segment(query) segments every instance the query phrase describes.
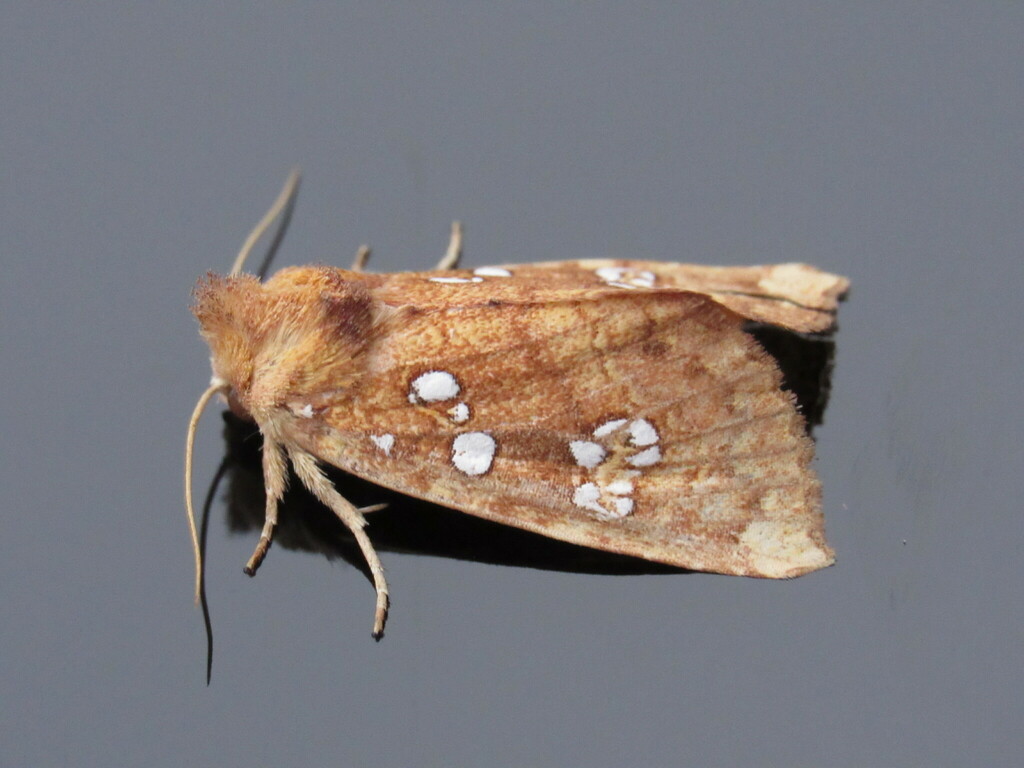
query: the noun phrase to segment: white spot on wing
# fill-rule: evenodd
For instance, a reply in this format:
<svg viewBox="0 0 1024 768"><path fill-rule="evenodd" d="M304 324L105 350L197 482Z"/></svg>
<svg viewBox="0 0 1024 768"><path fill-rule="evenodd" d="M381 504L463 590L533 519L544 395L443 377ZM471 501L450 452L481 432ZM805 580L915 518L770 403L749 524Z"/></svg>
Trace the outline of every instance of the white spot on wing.
<svg viewBox="0 0 1024 768"><path fill-rule="evenodd" d="M644 419L636 419L630 425L630 434L632 444L639 447L652 445L658 442L659 438L657 431L651 423Z"/></svg>
<svg viewBox="0 0 1024 768"><path fill-rule="evenodd" d="M624 272L624 270L619 268L606 268L608 267L595 270L595 274L601 279L607 282L618 281Z"/></svg>
<svg viewBox="0 0 1024 768"><path fill-rule="evenodd" d="M595 270L595 274L609 285L628 289L643 288L653 288L657 277L652 272L645 270L639 270L630 268L612 267L605 267Z"/></svg>
<svg viewBox="0 0 1024 768"><path fill-rule="evenodd" d="M297 415L304 418L313 418L314 412L312 404L305 404L302 408L298 410Z"/></svg>
<svg viewBox="0 0 1024 768"><path fill-rule="evenodd" d="M456 468L468 475L474 476L484 474L491 466L497 446L496 441L489 434L482 432L469 432L457 436L452 443L452 461Z"/></svg>
<svg viewBox="0 0 1024 768"><path fill-rule="evenodd" d="M619 519L628 515L633 511L634 501L630 498L615 496L609 499L611 510L602 504L602 490L596 483L588 482L577 487L574 492L573 501L575 505L593 512L600 518L608 520ZM610 486L603 490L610 491Z"/></svg>
<svg viewBox="0 0 1024 768"><path fill-rule="evenodd" d="M593 468L600 464L604 459L606 455L606 451L600 444L587 441L570 441L569 447L572 454L578 465L587 468Z"/></svg>
<svg viewBox="0 0 1024 768"><path fill-rule="evenodd" d="M391 456L391 450L395 442L395 437L391 434L385 434L381 435L370 435L371 439L378 448L387 456Z"/></svg>
<svg viewBox="0 0 1024 768"><path fill-rule="evenodd" d="M481 277L464 278L458 277L433 277L428 279L433 282L442 283L453 284L476 283L483 282L483 278Z"/></svg>
<svg viewBox="0 0 1024 768"><path fill-rule="evenodd" d="M595 429L593 433L593 436L598 438L607 436L627 423L627 419L615 419L607 422Z"/></svg>
<svg viewBox="0 0 1024 768"><path fill-rule="evenodd" d="M469 407L466 403L461 402L447 411L454 423L465 423L470 417L470 411Z"/></svg>
<svg viewBox="0 0 1024 768"><path fill-rule="evenodd" d="M630 498L616 498L613 502L615 509L616 517L624 517L630 514L633 508L634 501Z"/></svg>
<svg viewBox="0 0 1024 768"><path fill-rule="evenodd" d="M606 485L605 490L610 493L616 495L627 495L633 492L633 483L627 480L619 480Z"/></svg>
<svg viewBox="0 0 1024 768"><path fill-rule="evenodd" d="M476 268L473 272L474 275L485 277L511 277L512 273L506 269L498 267L485 267Z"/></svg>
<svg viewBox="0 0 1024 768"><path fill-rule="evenodd" d="M455 398L459 393L460 387L454 375L445 371L428 371L412 381L409 396L410 403L423 402L437 402Z"/></svg>
<svg viewBox="0 0 1024 768"><path fill-rule="evenodd" d="M637 277L632 280L633 283L642 287L653 287L656 279L654 273L647 271L641 271Z"/></svg>
<svg viewBox="0 0 1024 768"><path fill-rule="evenodd" d="M628 463L636 467L645 467L654 465L660 461L661 457L659 446L655 445L640 452L632 456L627 459Z"/></svg>
<svg viewBox="0 0 1024 768"><path fill-rule="evenodd" d="M643 418L621 418L607 421L593 429L593 437L602 443L580 440L570 442L570 449L578 464L587 469L594 470L608 459L609 451L614 454L612 461L592 475L598 482L588 482L578 486L574 494L574 503L597 514L600 519L617 520L632 514L636 505L633 479L641 474L640 468L652 466L661 460L658 431L651 422ZM635 469L627 469L618 462L622 459ZM610 442L609 448L603 444L607 438ZM623 444L626 439L632 448L628 448ZM633 449L642 449L629 456Z"/></svg>
<svg viewBox="0 0 1024 768"><path fill-rule="evenodd" d="M594 483L587 482L576 488L573 498L573 503L578 506L598 513L599 514L605 515L609 512L598 503L601 495L599 487Z"/></svg>

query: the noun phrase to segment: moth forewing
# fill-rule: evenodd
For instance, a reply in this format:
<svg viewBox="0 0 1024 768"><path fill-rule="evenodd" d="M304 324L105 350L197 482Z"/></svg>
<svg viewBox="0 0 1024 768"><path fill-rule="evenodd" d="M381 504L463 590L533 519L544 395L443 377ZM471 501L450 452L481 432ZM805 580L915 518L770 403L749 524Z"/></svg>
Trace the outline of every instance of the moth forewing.
<svg viewBox="0 0 1024 768"><path fill-rule="evenodd" d="M795 576L829 565L834 557L825 540L819 483L811 468L812 444L775 363L742 329L751 320L802 332L829 331L846 279L803 265L733 268L630 261L597 260L383 275L365 274L366 248L349 271L327 267L286 268L264 283L251 276L207 277L196 290L195 313L211 348L214 379L236 411L255 420L265 438L266 524L247 570L254 571L270 545L288 457L300 480L350 528L369 564L377 592L374 635L382 633L389 595L382 567L365 530L366 520L328 481L319 463L328 463L396 491L557 539L697 570L775 578ZM454 267L461 251L461 228L456 224L443 266Z"/></svg>
<svg viewBox="0 0 1024 768"><path fill-rule="evenodd" d="M821 333L833 329L838 299L848 290L848 279L805 265L796 263L750 267L721 267L628 260L592 259L586 260L486 267L452 273L400 273L387 276L386 284L381 286L380 297L386 301L399 301L413 297L420 306L443 306L452 301L530 301L539 303L564 298L568 292L578 296L585 291L595 291L602 296L629 290L640 292L682 290L704 295L751 321L766 323L801 333ZM437 291L438 284L449 287L447 291Z"/></svg>
<svg viewBox="0 0 1024 768"><path fill-rule="evenodd" d="M699 570L772 577L793 576L831 563L831 553L824 540L817 481L809 466L812 448L775 365L741 330L743 319L704 296L682 291L656 293L566 296L559 300L494 304L465 301L427 312L412 311L373 347L372 365L335 401L310 393L320 405L310 419L294 418L292 429L304 451L388 488L493 520L572 542Z"/></svg>

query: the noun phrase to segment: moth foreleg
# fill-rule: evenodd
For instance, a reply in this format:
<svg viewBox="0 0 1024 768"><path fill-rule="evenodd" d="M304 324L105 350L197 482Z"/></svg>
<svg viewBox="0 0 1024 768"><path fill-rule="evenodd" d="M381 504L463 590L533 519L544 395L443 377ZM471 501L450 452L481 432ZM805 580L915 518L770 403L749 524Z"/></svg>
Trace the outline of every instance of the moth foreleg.
<svg viewBox="0 0 1024 768"><path fill-rule="evenodd" d="M258 544L244 569L246 574L253 577L265 557L272 542L273 532L277 522L278 504L283 497L287 482L287 471L284 451L280 445L269 438L265 436L262 457L266 502L265 521Z"/></svg>
<svg viewBox="0 0 1024 768"><path fill-rule="evenodd" d="M440 270L455 269L457 268L462 255L462 241L463 231L461 223L453 220L449 244L445 254L437 264L436 269Z"/></svg>
<svg viewBox="0 0 1024 768"><path fill-rule="evenodd" d="M308 453L290 448L289 455L296 473L309 490L323 503L330 508L349 529L355 538L371 572L376 592L376 605L373 632L374 639L382 637L389 605L388 589L382 564L365 530L366 521L361 512L338 492L317 463L315 457Z"/></svg>

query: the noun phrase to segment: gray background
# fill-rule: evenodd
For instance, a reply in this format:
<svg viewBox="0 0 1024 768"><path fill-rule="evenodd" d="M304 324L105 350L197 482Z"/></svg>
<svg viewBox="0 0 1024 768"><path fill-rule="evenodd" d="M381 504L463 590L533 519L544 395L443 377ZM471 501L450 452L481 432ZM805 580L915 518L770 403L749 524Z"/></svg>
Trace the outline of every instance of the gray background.
<svg viewBox="0 0 1024 768"><path fill-rule="evenodd" d="M649 5L387 5L5 3L0 35L0 240L3 535L0 539L0 764L505 766L510 765L1008 766L1021 763L1022 605L1020 334L1024 10L1014 3L817 3ZM240 573L257 533L229 534L222 499L214 504L209 539L209 588L217 645L211 688L204 686L205 635L191 599L191 558L181 500L181 455L187 415L208 378L207 354L187 309L191 285L207 269L224 269L294 163L307 171L301 200L277 265L320 261L346 265L359 242L372 242L377 270L425 268L441 253L452 217L468 222L467 264L621 256L727 264L802 260L851 277L855 289L842 310L832 403L816 438L835 568L786 584L708 575L587 575L384 552L395 600L387 638L370 641L371 591L362 575L342 561L276 547L255 581ZM196 484L202 494L224 451L215 413L199 429Z"/></svg>

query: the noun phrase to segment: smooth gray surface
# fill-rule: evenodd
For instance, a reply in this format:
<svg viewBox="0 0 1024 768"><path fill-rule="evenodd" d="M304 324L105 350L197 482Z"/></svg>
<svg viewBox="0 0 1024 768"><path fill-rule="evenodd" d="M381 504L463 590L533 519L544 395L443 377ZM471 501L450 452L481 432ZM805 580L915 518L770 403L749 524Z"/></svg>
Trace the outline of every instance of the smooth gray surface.
<svg viewBox="0 0 1024 768"><path fill-rule="evenodd" d="M3 535L0 539L0 765L531 765L998 766L1024 762L1021 468L1022 108L1024 13L1018 4L740 4L516 7L272 5L7 3L0 31L0 255ZM348 261L359 242L373 243L377 270L427 267L440 255L452 217L468 222L467 264L621 255L725 264L802 260L852 277L854 291L842 310L832 405L816 437L836 567L787 584L714 576L593 576L385 553L395 601L387 638L370 641L371 589L351 566L277 548L253 582L240 573L256 534L229 535L219 502L210 527L209 588L218 645L212 687L203 685L203 625L191 601L191 557L181 505L181 456L186 417L208 377L207 354L187 309L189 288L206 269L224 270L294 162L307 170L300 203L277 264ZM196 483L203 490L222 455L218 418L200 428Z"/></svg>

